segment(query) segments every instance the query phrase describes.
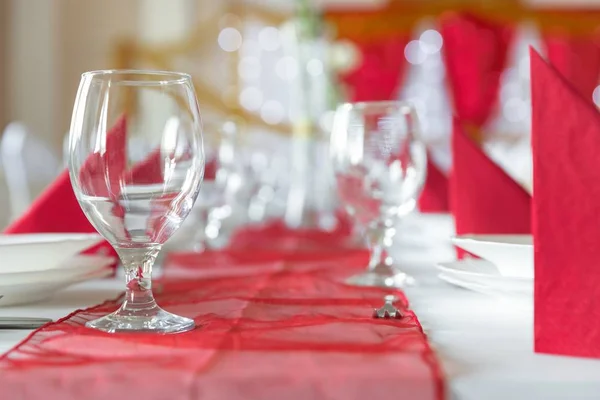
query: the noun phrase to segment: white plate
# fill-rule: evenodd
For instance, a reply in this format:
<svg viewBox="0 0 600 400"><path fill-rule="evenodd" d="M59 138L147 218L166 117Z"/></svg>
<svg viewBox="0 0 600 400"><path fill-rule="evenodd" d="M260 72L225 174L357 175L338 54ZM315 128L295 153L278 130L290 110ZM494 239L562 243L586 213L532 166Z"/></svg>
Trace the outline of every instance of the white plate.
<svg viewBox="0 0 600 400"><path fill-rule="evenodd" d="M521 294L531 296L533 292L533 279L529 278L511 277L502 276L494 265L487 261L483 260L466 259L466 260L438 264L437 267L442 275L467 283L472 283L476 285L481 285L491 289L503 292Z"/></svg>
<svg viewBox="0 0 600 400"><path fill-rule="evenodd" d="M491 262L497 267L501 275L509 277L516 277L533 278L534 274L534 249L532 235L463 235L452 238L452 243L457 246L475 255Z"/></svg>
<svg viewBox="0 0 600 400"><path fill-rule="evenodd" d="M42 282L58 282L68 280L82 276L100 269L107 268L116 261L113 257L94 255L76 255L54 268L36 271L14 272L5 273L0 270L0 285L15 285L30 284ZM13 271L18 270L14 267Z"/></svg>
<svg viewBox="0 0 600 400"><path fill-rule="evenodd" d="M0 235L0 272L4 273L11 272L37 271L55 268L78 253L100 243L103 239L99 234L42 233L38 234L20 234Z"/></svg>
<svg viewBox="0 0 600 400"><path fill-rule="evenodd" d="M442 273L438 275L440 279L454 286L485 295L516 303L520 305L533 306L533 298L532 293L512 292L508 292L495 289L485 285L459 279Z"/></svg>
<svg viewBox="0 0 600 400"><path fill-rule="evenodd" d="M99 268L87 273L64 280L44 281L38 281L33 283L13 284L6 284L0 280L0 294L4 296L0 301L0 307L35 303L46 299L50 297L60 290L74 284L93 279L104 278L108 276L113 272L108 268Z"/></svg>

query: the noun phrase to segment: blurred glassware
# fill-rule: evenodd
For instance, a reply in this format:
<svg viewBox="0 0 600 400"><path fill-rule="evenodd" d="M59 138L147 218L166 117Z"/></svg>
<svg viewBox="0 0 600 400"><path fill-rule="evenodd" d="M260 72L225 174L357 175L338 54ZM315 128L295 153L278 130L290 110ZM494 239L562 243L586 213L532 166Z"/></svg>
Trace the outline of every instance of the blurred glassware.
<svg viewBox="0 0 600 400"><path fill-rule="evenodd" d="M15 219L23 213L42 190L58 175L60 167L60 160L48 144L29 131L25 125L19 122L11 122L5 129L0 142L0 157L9 193L10 209L10 218Z"/></svg>
<svg viewBox="0 0 600 400"><path fill-rule="evenodd" d="M392 101L388 102L371 102L340 105L336 113L331 139L330 152L340 199L348 211L365 230L371 250L371 258L366 272L349 278L348 284L365 286L401 287L412 282L412 278L394 267L394 262L388 250L392 246L398 220L413 211L426 177L426 152L424 144L420 141L416 111L410 103Z"/></svg>
<svg viewBox="0 0 600 400"><path fill-rule="evenodd" d="M261 224L273 219L282 218L285 212L287 199L287 195L289 188L289 160L284 151L270 153L263 150L250 150L248 156L248 178L254 182L250 195L248 206L248 218L250 223L257 224Z"/></svg>
<svg viewBox="0 0 600 400"><path fill-rule="evenodd" d="M205 140L206 170L202 192L197 201L194 213L197 232L194 242L194 250L203 251L209 248L220 248L226 245L231 234L236 227L246 222L246 216L247 204L241 196L248 189L245 184L243 163L238 153L238 145L240 125L237 121L231 119L226 121L218 127L208 125L205 129Z"/></svg>
<svg viewBox="0 0 600 400"><path fill-rule="evenodd" d="M126 288L121 307L113 313L86 323L86 326L108 332L128 332L176 333L194 329L194 320L168 313L156 304L152 291L152 268L163 245L181 225L191 211L199 191L205 165L200 117L195 91L189 75L173 72L117 70L87 72L82 75L74 107L70 131L69 168L72 185L82 210L97 230L116 249L125 270ZM135 137L136 148L149 149L140 163L135 161L128 149Z"/></svg>

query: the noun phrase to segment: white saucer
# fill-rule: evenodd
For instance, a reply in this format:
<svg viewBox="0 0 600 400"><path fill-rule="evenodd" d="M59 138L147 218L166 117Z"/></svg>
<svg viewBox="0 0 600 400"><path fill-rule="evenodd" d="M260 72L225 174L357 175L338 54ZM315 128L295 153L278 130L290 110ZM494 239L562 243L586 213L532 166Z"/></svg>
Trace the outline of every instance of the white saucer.
<svg viewBox="0 0 600 400"><path fill-rule="evenodd" d="M8 265L0 270L0 286L19 285L23 285L40 283L59 282L67 281L81 277L99 270L107 268L117 260L112 257L96 255L77 255L52 268L36 271L19 271L19 265ZM0 300L0 304L4 302L4 300Z"/></svg>
<svg viewBox="0 0 600 400"><path fill-rule="evenodd" d="M63 233L43 233L39 234L14 234L0 235L0 273L37 271L55 268L82 251L102 242L103 238L99 234Z"/></svg>
<svg viewBox="0 0 600 400"><path fill-rule="evenodd" d="M466 260L438 264L437 267L440 272L440 278L458 286L471 288L470 290L503 293L504 295L533 296L533 279L516 277L507 277L501 275L493 264L483 260L465 259Z"/></svg>
<svg viewBox="0 0 600 400"><path fill-rule="evenodd" d="M533 297L532 293L514 292L508 292L500 290L497 290L488 286L458 279L454 277L449 276L442 273L438 275L440 279L454 286L484 295L519 305L520 307L524 306L528 308L533 306Z"/></svg>
<svg viewBox="0 0 600 400"><path fill-rule="evenodd" d="M35 303L49 298L57 292L65 288L74 284L89 280L108 277L113 272L108 268L100 268L85 274L71 277L67 279L46 281L40 281L18 284L6 284L0 280L0 294L4 296L0 300L0 307L28 304Z"/></svg>
<svg viewBox="0 0 600 400"><path fill-rule="evenodd" d="M532 235L463 235L452 238L452 243L457 246L477 256L489 261L497 267L500 274L506 277L512 277L533 278L534 274L534 249Z"/></svg>

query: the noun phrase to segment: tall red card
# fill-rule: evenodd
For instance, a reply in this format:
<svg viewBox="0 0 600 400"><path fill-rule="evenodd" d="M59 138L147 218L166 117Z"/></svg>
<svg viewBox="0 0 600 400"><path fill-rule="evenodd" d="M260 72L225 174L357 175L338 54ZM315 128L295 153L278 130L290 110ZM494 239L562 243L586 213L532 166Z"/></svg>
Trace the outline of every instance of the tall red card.
<svg viewBox="0 0 600 400"><path fill-rule="evenodd" d="M600 269L598 265L600 258L600 167L599 163L600 145L600 114L591 101L584 99L572 85L532 49L531 54L532 91L533 112L532 117L532 138L534 161L533 227L535 251L535 351L540 352L577 356L600 357Z"/></svg>
<svg viewBox="0 0 600 400"><path fill-rule="evenodd" d="M452 139L453 161L453 169L450 182L451 207L455 220L457 234L525 234L530 233L530 218L531 196L501 168L490 159L484 152L465 132L463 127L459 121L455 119Z"/></svg>

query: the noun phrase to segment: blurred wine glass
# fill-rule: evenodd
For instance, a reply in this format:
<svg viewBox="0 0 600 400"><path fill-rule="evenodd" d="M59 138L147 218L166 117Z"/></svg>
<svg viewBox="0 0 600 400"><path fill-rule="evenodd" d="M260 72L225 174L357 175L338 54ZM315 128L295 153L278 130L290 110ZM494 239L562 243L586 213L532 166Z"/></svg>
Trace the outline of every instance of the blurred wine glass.
<svg viewBox="0 0 600 400"><path fill-rule="evenodd" d="M414 209L426 177L426 152L424 144L419 140L417 116L414 108L408 103L391 101L387 102L370 102L341 105L336 112L331 139L330 152L340 199L348 211L363 229L371 249L371 258L366 272L349 278L348 283L363 286L401 287L413 279L397 269L388 250L392 244L398 220Z"/></svg>
<svg viewBox="0 0 600 400"><path fill-rule="evenodd" d="M240 197L245 188L243 164L238 151L238 145L240 124L233 119L229 119L217 126L209 124L205 129L206 172L203 187L203 191L198 200L195 211L197 226L197 233L194 243L194 249L201 252L213 247L222 247L226 245L233 230L246 221L246 212L247 206Z"/></svg>

